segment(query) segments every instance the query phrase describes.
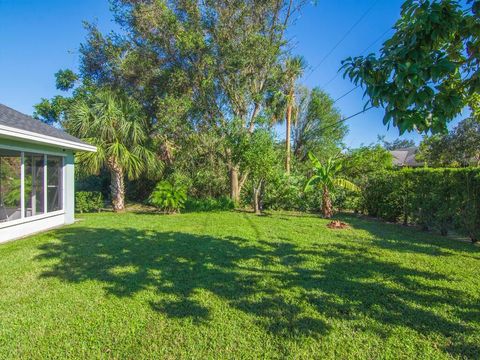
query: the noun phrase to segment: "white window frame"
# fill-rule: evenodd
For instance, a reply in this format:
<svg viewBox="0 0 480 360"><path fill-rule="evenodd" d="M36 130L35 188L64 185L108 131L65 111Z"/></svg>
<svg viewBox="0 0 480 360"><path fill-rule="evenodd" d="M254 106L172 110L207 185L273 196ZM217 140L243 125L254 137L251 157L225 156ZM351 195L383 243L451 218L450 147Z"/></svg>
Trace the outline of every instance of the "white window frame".
<svg viewBox="0 0 480 360"><path fill-rule="evenodd" d="M65 199L66 191L65 187L66 183L65 179L66 173L65 159L67 154L59 152L45 151L41 150L29 149L26 152L24 148L6 145L0 145L0 149L12 150L20 152L21 158L21 178L20 185L21 189L20 193L21 199L20 203L21 209L21 215L20 219L13 220L0 223L0 229L31 222L47 218L66 214L65 213L66 203ZM44 212L30 217L25 217L25 153L33 153L44 156ZM47 195L48 191L47 172L47 155L61 157L62 159L62 209L52 212L48 212L48 202Z"/></svg>

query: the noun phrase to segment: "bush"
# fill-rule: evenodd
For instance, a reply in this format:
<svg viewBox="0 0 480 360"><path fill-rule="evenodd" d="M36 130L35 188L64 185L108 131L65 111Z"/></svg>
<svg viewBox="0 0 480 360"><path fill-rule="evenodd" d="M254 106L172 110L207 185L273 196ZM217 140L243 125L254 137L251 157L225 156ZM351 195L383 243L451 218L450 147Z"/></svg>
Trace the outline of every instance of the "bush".
<svg viewBox="0 0 480 360"><path fill-rule="evenodd" d="M75 195L75 210L80 213L89 212L99 212L104 205L104 201L102 193L98 191L78 191Z"/></svg>
<svg viewBox="0 0 480 360"><path fill-rule="evenodd" d="M185 204L185 211L196 212L221 211L226 210L231 210L235 208L234 202L230 198L226 196L222 196L218 198L207 197L205 198L188 198Z"/></svg>
<svg viewBox="0 0 480 360"><path fill-rule="evenodd" d="M166 213L175 213L180 211L180 209L184 208L185 202L187 198L187 188L182 185L174 185L169 182L165 181L160 181L156 186L149 198L149 203L154 206Z"/></svg>
<svg viewBox="0 0 480 360"><path fill-rule="evenodd" d="M280 175L268 182L264 191L263 204L266 209L279 210L306 210L307 206L303 191L306 181L305 177L294 175L287 176L285 175Z"/></svg>
<svg viewBox="0 0 480 360"><path fill-rule="evenodd" d="M389 221L401 221L421 226L424 230L435 229L445 235L451 230L455 230L470 237L472 241L478 241L480 236L480 170L475 168L467 168L465 169L406 169L398 171L386 171L371 175L366 182L362 196L362 207L367 214Z"/></svg>

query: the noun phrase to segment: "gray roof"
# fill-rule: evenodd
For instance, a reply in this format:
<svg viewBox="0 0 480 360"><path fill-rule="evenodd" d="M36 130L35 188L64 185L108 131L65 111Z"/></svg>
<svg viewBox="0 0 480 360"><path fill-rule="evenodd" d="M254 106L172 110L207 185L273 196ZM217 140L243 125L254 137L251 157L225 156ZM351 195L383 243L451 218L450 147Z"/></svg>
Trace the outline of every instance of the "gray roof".
<svg viewBox="0 0 480 360"><path fill-rule="evenodd" d="M46 124L32 117L19 112L0 103L0 125L2 125L14 128L39 134L73 142L84 145L89 145L79 139L63 131Z"/></svg>
<svg viewBox="0 0 480 360"><path fill-rule="evenodd" d="M393 157L393 164L397 166L418 167L423 166L423 163L417 161L415 157L418 150L418 147L408 147L410 148L398 149L390 151Z"/></svg>

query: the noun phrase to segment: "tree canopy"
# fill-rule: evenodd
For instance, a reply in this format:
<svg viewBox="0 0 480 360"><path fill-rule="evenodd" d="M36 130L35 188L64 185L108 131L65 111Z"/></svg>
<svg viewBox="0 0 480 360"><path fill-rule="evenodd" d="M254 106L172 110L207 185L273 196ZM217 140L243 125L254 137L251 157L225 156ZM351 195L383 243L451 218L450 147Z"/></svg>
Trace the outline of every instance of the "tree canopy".
<svg viewBox="0 0 480 360"><path fill-rule="evenodd" d="M384 43L379 55L371 54L365 56L351 57L343 61L344 72L356 85L364 87L369 105L385 108L384 124L393 124L402 132L416 130L423 132L431 131L435 133L446 131L448 122L455 118L466 106L471 105L475 95L480 91L480 0L468 0L466 5L456 0L406 0L402 6L400 18L394 26L395 34Z"/></svg>

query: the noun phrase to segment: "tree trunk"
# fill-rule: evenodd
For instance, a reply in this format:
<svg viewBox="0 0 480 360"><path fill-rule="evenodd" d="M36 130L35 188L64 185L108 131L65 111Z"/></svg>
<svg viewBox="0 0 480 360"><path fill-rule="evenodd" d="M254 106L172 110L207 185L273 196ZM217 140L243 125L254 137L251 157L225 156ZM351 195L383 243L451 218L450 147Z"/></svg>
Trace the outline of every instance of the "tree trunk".
<svg viewBox="0 0 480 360"><path fill-rule="evenodd" d="M122 167L117 164L114 160L110 160L109 165L111 173L111 185L110 185L112 200L112 207L115 212L123 212L125 209L125 192L124 173Z"/></svg>
<svg viewBox="0 0 480 360"><path fill-rule="evenodd" d="M325 186L323 187L322 202L322 212L324 217L327 218L331 218L333 214L333 210L330 196L328 188Z"/></svg>
<svg viewBox="0 0 480 360"><path fill-rule="evenodd" d="M231 198L236 205L240 202L240 193L239 180L239 176L238 167L231 164L230 169L230 194Z"/></svg>
<svg viewBox="0 0 480 360"><path fill-rule="evenodd" d="M253 194L253 206L255 214L260 215L261 213L261 209L260 200L261 196L262 182L260 182L256 188L254 185Z"/></svg>
<svg viewBox="0 0 480 360"><path fill-rule="evenodd" d="M287 108L286 121L286 157L285 164L286 174L289 175L290 173L291 147L291 122L292 106L290 103Z"/></svg>

